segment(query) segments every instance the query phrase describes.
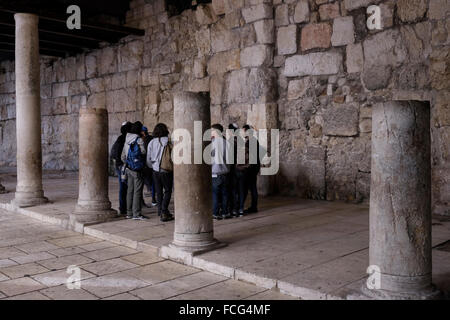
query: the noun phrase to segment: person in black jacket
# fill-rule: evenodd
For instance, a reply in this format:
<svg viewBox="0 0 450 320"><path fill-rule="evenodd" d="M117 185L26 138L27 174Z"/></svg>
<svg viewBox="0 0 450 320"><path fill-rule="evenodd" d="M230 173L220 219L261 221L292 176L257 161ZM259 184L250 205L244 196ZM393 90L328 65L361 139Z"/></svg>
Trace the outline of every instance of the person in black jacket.
<svg viewBox="0 0 450 320"><path fill-rule="evenodd" d="M132 124L131 122L124 122L121 127L121 134L116 140L112 147L111 152L111 157L114 162L116 172L118 176L119 182L119 211L121 215L126 215L127 209L126 201L127 191L127 182L121 179L121 167L124 165L121 159L121 155L124 147L126 135L130 131Z"/></svg>
<svg viewBox="0 0 450 320"><path fill-rule="evenodd" d="M155 194L155 188L154 183L152 178L153 172L152 168L150 168L146 165L143 172L144 178L144 184L147 190L147 194L151 194L152 198L152 206L156 206L157 204ZM153 138L153 136L149 134L147 127L143 126L142 129L141 134L141 138L142 138L144 142L145 150L147 150L148 146L148 145ZM145 203L144 201L143 206L149 207Z"/></svg>

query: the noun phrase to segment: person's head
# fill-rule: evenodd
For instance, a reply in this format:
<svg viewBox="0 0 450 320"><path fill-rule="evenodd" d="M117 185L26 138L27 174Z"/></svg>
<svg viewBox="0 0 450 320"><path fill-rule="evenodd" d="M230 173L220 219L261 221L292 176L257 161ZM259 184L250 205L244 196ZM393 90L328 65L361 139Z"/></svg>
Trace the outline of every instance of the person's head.
<svg viewBox="0 0 450 320"><path fill-rule="evenodd" d="M142 129L142 125L141 125L138 123L133 123L132 125L129 133L140 135Z"/></svg>
<svg viewBox="0 0 450 320"><path fill-rule="evenodd" d="M247 124L243 126L243 129L245 132L251 129L250 125Z"/></svg>
<svg viewBox="0 0 450 320"><path fill-rule="evenodd" d="M145 137L146 136L148 135L148 128L144 126L142 128L141 135Z"/></svg>
<svg viewBox="0 0 450 320"><path fill-rule="evenodd" d="M127 121L123 123L122 122L121 130L121 134L124 135L125 135L130 131L132 124L132 123Z"/></svg>
<svg viewBox="0 0 450 320"><path fill-rule="evenodd" d="M158 123L155 127L153 131L153 137L159 138L161 137L165 137L169 135L169 131L167 127L164 123Z"/></svg>
<svg viewBox="0 0 450 320"><path fill-rule="evenodd" d="M238 126L234 123L230 123L228 127L228 129L233 130L237 130L238 128Z"/></svg>
<svg viewBox="0 0 450 320"><path fill-rule="evenodd" d="M211 137L213 138L217 137L222 136L223 130L223 126L219 124L213 124L211 128Z"/></svg>

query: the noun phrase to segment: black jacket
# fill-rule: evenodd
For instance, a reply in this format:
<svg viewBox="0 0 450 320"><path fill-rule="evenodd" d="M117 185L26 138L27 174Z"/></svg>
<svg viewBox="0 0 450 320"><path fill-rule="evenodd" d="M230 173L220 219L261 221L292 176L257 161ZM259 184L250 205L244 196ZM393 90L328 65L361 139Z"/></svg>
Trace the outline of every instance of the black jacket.
<svg viewBox="0 0 450 320"><path fill-rule="evenodd" d="M116 140L111 149L111 153L110 155L111 159L115 161L115 166L118 168L123 165L123 163L121 159L121 155L124 147L126 135L120 135Z"/></svg>

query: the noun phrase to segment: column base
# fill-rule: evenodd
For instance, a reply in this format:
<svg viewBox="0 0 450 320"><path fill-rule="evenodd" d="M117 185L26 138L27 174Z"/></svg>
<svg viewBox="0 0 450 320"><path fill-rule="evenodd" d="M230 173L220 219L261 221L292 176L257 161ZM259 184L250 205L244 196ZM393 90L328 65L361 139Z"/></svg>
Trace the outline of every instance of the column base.
<svg viewBox="0 0 450 320"><path fill-rule="evenodd" d="M370 298L378 300L438 300L442 298L442 294L433 284L429 288L416 291L402 292L397 292L381 289L368 289L365 283L361 289L364 295Z"/></svg>
<svg viewBox="0 0 450 320"><path fill-rule="evenodd" d="M44 195L43 197L43 192L17 192L16 190L15 197L11 202L12 205L22 208L36 206L45 204L49 202L48 197L47 199Z"/></svg>
<svg viewBox="0 0 450 320"><path fill-rule="evenodd" d="M197 255L217 249L222 248L227 246L227 244L225 243L220 242L216 239L212 239L211 241L200 244L192 245L183 245L175 242L175 241L170 244L169 245L170 248L175 250L185 252L183 253L188 253L194 256Z"/></svg>
<svg viewBox="0 0 450 320"><path fill-rule="evenodd" d="M74 211L70 214L69 219L69 225L74 226L76 223L84 225L90 225L94 224L108 221L113 219L117 217L117 211L113 209L109 206L109 207L98 208L88 207L77 205Z"/></svg>

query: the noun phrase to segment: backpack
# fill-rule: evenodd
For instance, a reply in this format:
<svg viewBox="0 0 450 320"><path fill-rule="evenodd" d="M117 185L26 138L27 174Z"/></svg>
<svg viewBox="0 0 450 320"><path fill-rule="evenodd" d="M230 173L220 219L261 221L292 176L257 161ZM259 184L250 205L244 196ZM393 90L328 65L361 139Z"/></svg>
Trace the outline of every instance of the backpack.
<svg viewBox="0 0 450 320"><path fill-rule="evenodd" d="M127 157L126 162L128 168L133 171L139 171L143 169L145 165L145 163L144 158L140 149L140 147L137 141L138 141L139 137L137 137L135 141L131 143L129 148Z"/></svg>
<svg viewBox="0 0 450 320"><path fill-rule="evenodd" d="M172 147L169 141L164 148L162 154L160 164L160 169L171 172L173 171L173 162L171 156Z"/></svg>

